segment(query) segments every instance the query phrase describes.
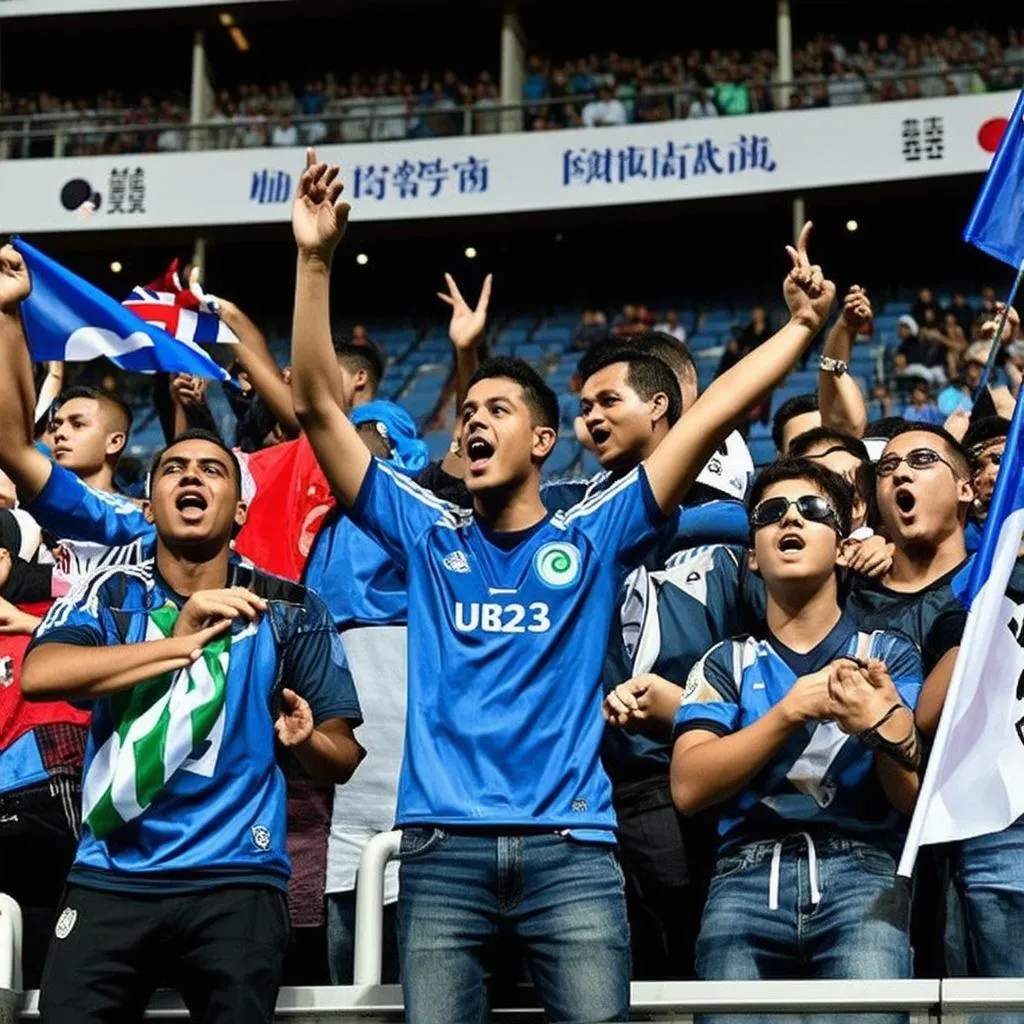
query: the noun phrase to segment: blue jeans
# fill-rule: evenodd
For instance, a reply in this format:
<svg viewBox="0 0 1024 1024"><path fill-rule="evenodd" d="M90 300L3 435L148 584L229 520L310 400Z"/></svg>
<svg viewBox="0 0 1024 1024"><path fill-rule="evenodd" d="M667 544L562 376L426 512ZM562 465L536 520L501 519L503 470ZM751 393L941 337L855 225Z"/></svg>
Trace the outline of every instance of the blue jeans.
<svg viewBox="0 0 1024 1024"><path fill-rule="evenodd" d="M502 940L514 940L521 950L550 1021L619 1021L629 1017L629 939L622 873L612 847L578 842L557 833L505 834L425 828L405 828L400 851L399 938L406 1021L410 1024L482 1024L488 1017L487 987L494 950Z"/></svg>
<svg viewBox="0 0 1024 1024"><path fill-rule="evenodd" d="M351 985L353 981L355 941L355 891L327 893L327 948L331 985ZM392 903L384 907L381 980L383 984L396 984L399 979L396 914L396 904Z"/></svg>
<svg viewBox="0 0 1024 1024"><path fill-rule="evenodd" d="M1001 832L961 841L950 845L951 881L946 930L947 966L951 975L977 977L1024 977L1024 946L1020 943L1024 930L1024 817ZM1020 1024L1024 1019L1022 1014L992 1015L975 1018L988 1024Z"/></svg>
<svg viewBox="0 0 1024 1024"><path fill-rule="evenodd" d="M721 857L716 867L697 942L696 961L698 977L705 980L870 979L911 978L909 926L911 895L909 884L895 877L895 859L881 848L845 838L829 837L812 842L797 832L777 844L772 841L753 842ZM905 1015L870 1014L857 1017L862 1021L904 1021ZM827 1016L800 1018L841 1021L845 1018ZM734 1023L742 1018L722 1016L721 1021ZM793 1018L772 1017L773 1021Z"/></svg>

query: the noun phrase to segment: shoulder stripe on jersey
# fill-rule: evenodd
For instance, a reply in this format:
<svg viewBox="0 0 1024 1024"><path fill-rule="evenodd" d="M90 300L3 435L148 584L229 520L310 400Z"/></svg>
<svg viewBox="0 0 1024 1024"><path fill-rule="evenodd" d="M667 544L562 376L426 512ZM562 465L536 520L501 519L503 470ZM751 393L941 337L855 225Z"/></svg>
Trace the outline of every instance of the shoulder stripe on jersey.
<svg viewBox="0 0 1024 1024"><path fill-rule="evenodd" d="M398 486L425 505L440 513L440 524L454 528L460 525L460 521L466 518L462 510L438 498L432 493L402 474L388 467L385 462L378 460L377 467L378 471L385 472Z"/></svg>
<svg viewBox="0 0 1024 1024"><path fill-rule="evenodd" d="M148 561L140 564L109 566L81 579L71 587L67 594L53 604L39 628L40 634L58 626L63 625L72 611L81 608L90 614L96 615L98 611L99 591L108 580L117 575L124 575L136 578L148 587L153 577L153 561Z"/></svg>
<svg viewBox="0 0 1024 1024"><path fill-rule="evenodd" d="M591 514L602 505L635 484L639 477L639 467L636 467L628 474L608 488L583 500L564 514L563 521L567 524L582 516Z"/></svg>

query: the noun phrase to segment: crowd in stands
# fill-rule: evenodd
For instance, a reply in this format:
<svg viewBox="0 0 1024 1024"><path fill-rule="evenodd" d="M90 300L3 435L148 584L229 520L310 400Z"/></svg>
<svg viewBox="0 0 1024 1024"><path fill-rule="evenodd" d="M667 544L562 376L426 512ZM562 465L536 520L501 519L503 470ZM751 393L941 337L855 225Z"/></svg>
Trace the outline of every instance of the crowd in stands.
<svg viewBox="0 0 1024 1024"><path fill-rule="evenodd" d="M1015 27L1002 32L963 31L951 26L944 33L841 41L835 36L818 35L794 51L794 87L786 98L774 87L778 58L768 47L747 54L734 49L693 50L655 59L614 53L562 60L536 55L529 57L522 98L527 103L524 127L537 130L752 113L780 109L802 109L1020 88L1024 75L1024 46ZM501 131L500 95L494 72L484 69L470 80L449 69L439 73L408 74L402 70L345 76L330 71L302 82L250 82L219 88L208 120L218 130L202 134L201 146L221 148L310 145L326 142L361 142ZM65 149L71 156L115 152L170 151L187 149L189 112L184 98L128 97L110 90L94 100L59 98L44 92L34 97L0 94L0 117L43 115L73 129ZM28 149L37 150L53 144L49 136ZM12 132L9 153L21 155Z"/></svg>
<svg viewBox="0 0 1024 1024"><path fill-rule="evenodd" d="M122 379L101 372L94 387L70 387L59 364L33 369L26 335L29 270L14 247L0 249L0 640L0 884L26 911L26 982L40 985L43 1024L83 1024L140 1012L155 985L176 986L195 1020L270 1022L279 983L351 983L357 860L372 835L401 827L401 865L386 876L384 980L401 980L407 1019L416 1024L482 1019L493 953L517 982L521 955L551 1020L625 1020L631 978L730 980L1024 975L1017 934L1024 925L1024 823L929 854L914 891L894 874L967 619L952 586L979 543L1020 384L1020 320L989 292L942 301L927 287L904 312L877 312L859 284L838 288L809 256L809 224L793 248L779 307L759 304L735 331L633 303L612 318L589 308L568 344L576 369L570 431L600 465L594 476L542 481L544 464L560 444L563 411L547 382L548 354L531 364L501 350L485 361L491 279L474 303L446 280L456 424L433 459L408 410L384 397L385 361L363 326L332 340L329 301L332 258L348 224L337 172L310 159L292 215L298 263L289 368L280 369L261 330L236 303L165 276L176 301L219 315L236 336L231 431L217 423L207 382L183 374L148 382L161 435L140 503L118 490L118 470L134 427ZM880 379L909 399L873 413L860 351L890 340ZM775 452L758 475L739 429L770 422ZM996 346L1005 380L977 393L979 346ZM812 358L811 387L772 407L772 397ZM960 391L938 418L925 414L936 386ZM1010 581L1011 597L1024 597L1024 558Z"/></svg>

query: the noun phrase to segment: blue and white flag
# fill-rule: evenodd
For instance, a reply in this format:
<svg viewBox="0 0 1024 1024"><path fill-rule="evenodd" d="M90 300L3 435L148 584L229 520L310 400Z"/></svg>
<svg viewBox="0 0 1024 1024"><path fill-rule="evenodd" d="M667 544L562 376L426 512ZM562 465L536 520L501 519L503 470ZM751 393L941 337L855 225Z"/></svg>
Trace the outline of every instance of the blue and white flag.
<svg viewBox="0 0 1024 1024"><path fill-rule="evenodd" d="M201 347L190 340L174 337L161 327L147 322L96 287L68 270L21 238L15 237L10 242L25 260L32 285L31 295L21 303L21 315L32 359L39 362L51 361L82 362L104 356L125 370L142 373L164 372L189 374L224 381L230 377Z"/></svg>
<svg viewBox="0 0 1024 1024"><path fill-rule="evenodd" d="M1024 401L1017 403L980 546L971 564L955 578L952 588L970 610L930 759L899 866L899 874L910 877L919 846L968 839L1003 830L1024 813L1024 643L1024 608L1005 595L1024 532L1024 449L1022 445Z"/></svg>

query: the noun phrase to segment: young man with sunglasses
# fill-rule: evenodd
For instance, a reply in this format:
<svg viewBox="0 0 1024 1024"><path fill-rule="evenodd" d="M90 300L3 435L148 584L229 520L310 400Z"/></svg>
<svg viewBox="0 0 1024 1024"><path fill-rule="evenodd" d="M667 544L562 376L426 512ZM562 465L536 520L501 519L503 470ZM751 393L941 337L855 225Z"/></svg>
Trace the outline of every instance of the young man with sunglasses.
<svg viewBox="0 0 1024 1024"><path fill-rule="evenodd" d="M347 226L349 206L341 201L338 168L318 163L310 150L291 215L298 253L293 339L293 398L297 412L339 501L389 552L407 580L409 593L409 694L406 738L396 820L403 830L398 919L406 1019L412 1023L481 1021L487 1014L487 968L502 934L519 940L550 1020L621 1020L629 1014L628 937L622 883L613 850L615 822L607 777L600 766L600 675L606 637L621 580L677 507L701 465L735 420L788 373L826 319L835 288L806 257L806 231L790 254L794 267L783 286L791 321L759 349L755 363L743 361L692 407L643 465L565 515L549 515L540 498L540 471L558 436L556 397L527 365L514 359L486 362L471 382L461 411L472 512L450 508L370 458L340 406L330 336L329 284L333 253Z"/></svg>
<svg viewBox="0 0 1024 1024"><path fill-rule="evenodd" d="M962 445L970 460L971 478L974 495L966 528L966 543L968 551L973 553L978 548L994 490L1011 421L1001 416L990 416L982 418L971 424L963 438Z"/></svg>
<svg viewBox="0 0 1024 1024"><path fill-rule="evenodd" d="M753 536L749 567L765 579L767 601L764 638L744 636L714 646L691 671L674 724L672 791L678 808L687 815L720 804L720 849L697 944L697 974L708 981L813 978L897 978L910 976L910 889L896 881L895 866L907 817L916 799L920 756L913 711L921 684L921 657L908 637L889 631L863 632L840 607L836 567L841 543L849 531L852 493L841 477L807 460L793 459L772 465L757 478L748 497Z"/></svg>

